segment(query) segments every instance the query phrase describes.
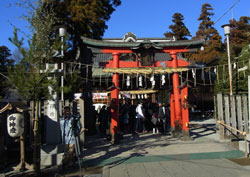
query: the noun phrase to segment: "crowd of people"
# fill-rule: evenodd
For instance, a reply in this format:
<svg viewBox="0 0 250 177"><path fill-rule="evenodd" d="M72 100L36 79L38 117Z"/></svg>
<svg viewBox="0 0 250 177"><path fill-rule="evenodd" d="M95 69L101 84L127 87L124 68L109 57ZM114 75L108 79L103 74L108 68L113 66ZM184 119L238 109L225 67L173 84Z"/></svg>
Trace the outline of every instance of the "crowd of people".
<svg viewBox="0 0 250 177"><path fill-rule="evenodd" d="M143 102L139 102L136 104L132 103L131 100L123 100L119 105L119 129L121 134L136 134L140 133L153 132L153 134L160 134L158 133L166 134L170 127L170 123L169 106L161 103L153 103L148 100ZM60 120L61 136L62 142L65 146L65 150L64 155L62 162L62 168L64 168L66 164L68 165L73 164L75 158L79 156L79 143L77 143L78 136L84 131L79 122L80 116L78 113L72 113L70 107L66 106L64 109L63 115ZM108 137L110 134L111 108L105 105L103 105L95 114L96 125L98 125L97 129L99 130L100 134Z"/></svg>
<svg viewBox="0 0 250 177"><path fill-rule="evenodd" d="M148 100L144 101L145 102L140 101L136 104L131 102L131 100L126 100L119 104L119 119L120 131L122 134L135 133L140 133L153 132L154 135L159 133L166 134L170 127L169 105L165 105L162 103L154 103ZM104 135L108 134L110 125L111 117L110 107L104 105L96 112L97 118L97 122L98 128L100 133Z"/></svg>

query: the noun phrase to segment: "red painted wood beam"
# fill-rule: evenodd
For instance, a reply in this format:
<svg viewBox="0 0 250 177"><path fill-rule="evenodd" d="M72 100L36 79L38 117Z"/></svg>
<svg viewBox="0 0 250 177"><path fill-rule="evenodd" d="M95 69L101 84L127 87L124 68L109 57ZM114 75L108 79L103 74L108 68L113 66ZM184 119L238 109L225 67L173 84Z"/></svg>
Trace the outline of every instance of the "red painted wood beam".
<svg viewBox="0 0 250 177"><path fill-rule="evenodd" d="M170 95L170 124L171 130L174 130L175 128L175 110L174 112L175 109L174 96L172 92Z"/></svg>
<svg viewBox="0 0 250 177"><path fill-rule="evenodd" d="M168 48L162 49L162 52L165 53L170 53L168 54L173 53L184 53L192 51L190 49L186 49L185 47L181 48Z"/></svg>
<svg viewBox="0 0 250 177"><path fill-rule="evenodd" d="M174 72L172 76L173 82L173 86L174 102L175 107L174 105L175 110L174 108L175 114L175 121L174 119L175 124L175 128L181 126L177 124L180 124L182 119L181 110L181 101L179 85L180 85L179 82L179 75L176 71L175 74ZM178 68L177 55L177 53L173 52L170 53L170 54L173 60L173 68Z"/></svg>
<svg viewBox="0 0 250 177"><path fill-rule="evenodd" d="M114 87L113 89L112 87L111 94L112 105L111 110L111 120L110 129L111 133L112 143L117 143L118 141L119 123L119 87L119 75L118 73L114 73L112 77L112 80ZM112 67L115 68L119 68L119 53L113 53L113 63Z"/></svg>
<svg viewBox="0 0 250 177"><path fill-rule="evenodd" d="M101 52L104 53L112 53L110 54L119 53L119 54L126 53L133 53L135 52L129 49L118 49L120 48L116 49L117 48L113 49L111 48L109 49L101 49Z"/></svg>
<svg viewBox="0 0 250 177"><path fill-rule="evenodd" d="M119 54L126 53L135 53L136 51L137 50L133 50L124 48L107 48L105 49L101 49L101 52L104 53L121 53ZM185 47L179 48L174 48L169 47L169 48L162 49L160 50L156 50L160 53L172 53L170 52L179 53L184 53L192 51L189 49L185 49Z"/></svg>
<svg viewBox="0 0 250 177"><path fill-rule="evenodd" d="M182 129L184 132L184 134L189 134L189 126L188 128L189 120L189 115L188 100L188 88L187 86L181 89L181 95L182 111Z"/></svg>

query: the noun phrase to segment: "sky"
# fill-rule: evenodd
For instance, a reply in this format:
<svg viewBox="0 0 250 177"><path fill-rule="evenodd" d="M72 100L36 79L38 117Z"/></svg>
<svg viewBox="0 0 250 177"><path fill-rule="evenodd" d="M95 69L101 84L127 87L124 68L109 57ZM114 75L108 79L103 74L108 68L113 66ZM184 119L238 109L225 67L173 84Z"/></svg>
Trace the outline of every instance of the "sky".
<svg viewBox="0 0 250 177"><path fill-rule="evenodd" d="M250 16L250 0L120 0L123 2L112 15L110 20L107 22L108 28L105 32L104 38L112 38L123 37L124 34L128 32L133 32L138 37L164 37L162 34L169 30L168 28L172 23L172 15L177 12L181 13L184 17L184 23L190 31L193 36L198 29L199 21L197 21L200 14L202 4L207 3L211 4L214 9L213 11L215 14L211 19L216 22L215 27L223 37L223 30L220 25L226 24L232 18L239 19L240 16ZM25 10L16 6L10 6L10 4L17 0L0 0L0 45L6 45L13 52L16 48L7 39L13 35L13 26L20 28L24 37L29 34L28 25L21 17L25 12ZM227 13L226 13L235 2L237 4Z"/></svg>

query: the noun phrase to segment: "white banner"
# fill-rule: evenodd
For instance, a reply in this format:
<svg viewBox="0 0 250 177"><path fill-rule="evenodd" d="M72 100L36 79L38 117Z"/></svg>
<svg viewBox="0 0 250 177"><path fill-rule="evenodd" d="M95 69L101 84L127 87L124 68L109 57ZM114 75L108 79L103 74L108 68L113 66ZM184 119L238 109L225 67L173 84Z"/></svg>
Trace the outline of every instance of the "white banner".
<svg viewBox="0 0 250 177"><path fill-rule="evenodd" d="M108 99L108 93L92 93L93 99Z"/></svg>

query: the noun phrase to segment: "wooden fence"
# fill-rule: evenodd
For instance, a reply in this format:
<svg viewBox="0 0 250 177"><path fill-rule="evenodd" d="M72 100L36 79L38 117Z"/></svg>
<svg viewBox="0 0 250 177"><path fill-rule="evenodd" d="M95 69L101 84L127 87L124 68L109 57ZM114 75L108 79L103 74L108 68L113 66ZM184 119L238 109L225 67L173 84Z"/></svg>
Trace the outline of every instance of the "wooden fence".
<svg viewBox="0 0 250 177"><path fill-rule="evenodd" d="M233 134L237 136L241 134L242 135L246 135L244 134L249 133L249 118L248 113L249 115L248 106L248 95L246 94L232 95L232 96L224 94L217 94L215 97L215 108L216 112L215 116L217 120L217 123L219 123L219 129L221 138L224 138L229 136Z"/></svg>

